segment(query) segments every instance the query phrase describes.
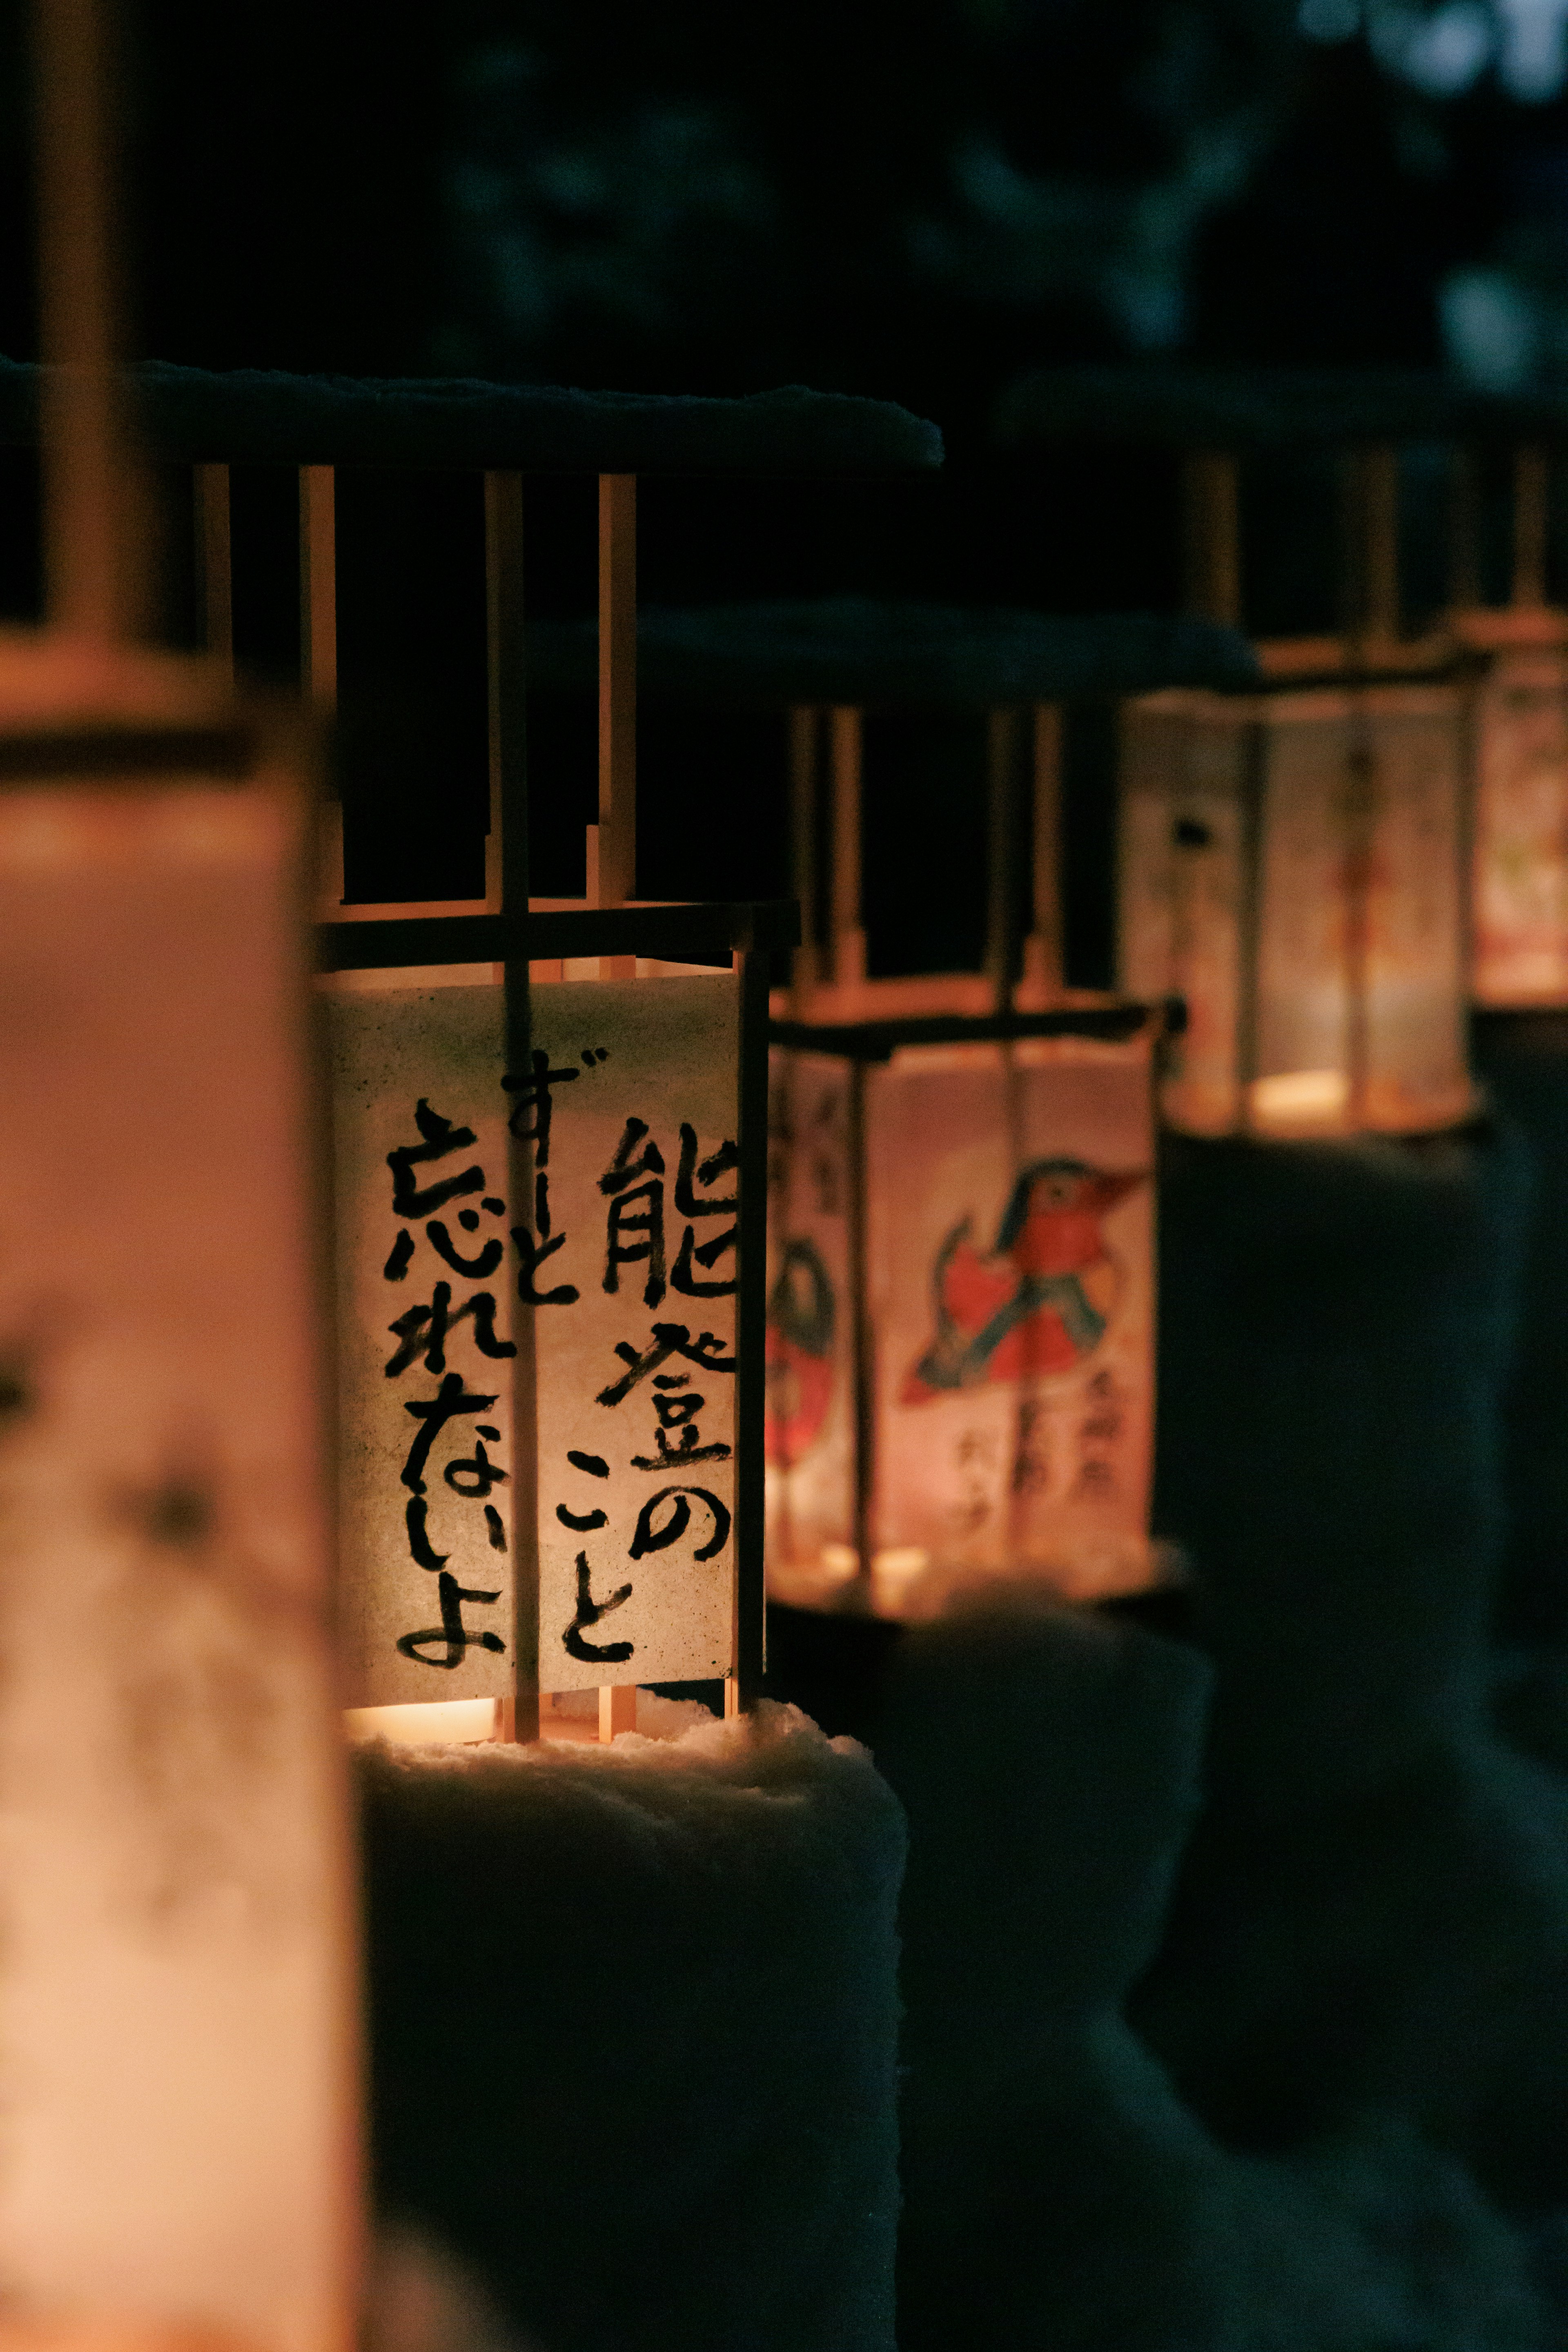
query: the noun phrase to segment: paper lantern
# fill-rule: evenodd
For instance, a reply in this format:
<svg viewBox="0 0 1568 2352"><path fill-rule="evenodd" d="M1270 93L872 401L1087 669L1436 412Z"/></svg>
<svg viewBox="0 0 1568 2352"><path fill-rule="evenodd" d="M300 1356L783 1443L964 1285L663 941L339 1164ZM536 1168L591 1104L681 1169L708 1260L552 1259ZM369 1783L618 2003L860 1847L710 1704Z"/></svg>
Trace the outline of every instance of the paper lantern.
<svg viewBox="0 0 1568 2352"><path fill-rule="evenodd" d="M1545 603L1548 461L1543 448L1517 451L1514 466L1512 603L1506 607L1484 608L1475 594L1473 498L1461 506L1458 593L1450 624L1455 636L1478 660L1480 675L1475 700L1475 772L1472 993L1481 1007L1520 1009L1568 1005L1568 616Z"/></svg>
<svg viewBox="0 0 1568 2352"><path fill-rule="evenodd" d="M1243 603L1237 453L1321 446L1339 452L1343 506L1338 636L1259 647L1267 689L1248 695L1163 694L1133 701L1124 715L1118 885L1121 983L1135 995L1180 997L1186 1013L1161 1087L1164 1117L1190 1133L1315 1136L1432 1130L1464 1121L1475 1104L1468 1066L1469 756L1468 698L1447 647L1406 646L1400 632L1395 442L1451 431L1466 418L1464 396L1438 379L1379 372L1228 372L1048 371L1011 389L999 425L1010 439L1073 436L1163 442L1182 451L1185 587L1191 610L1236 623Z"/></svg>
<svg viewBox="0 0 1568 2352"><path fill-rule="evenodd" d="M1455 685L1427 678L1373 685L1346 680L1302 688L1284 683L1258 696L1163 694L1131 703L1124 716L1120 877L1121 979L1129 992L1182 997L1186 1019L1161 1091L1170 1122L1193 1133L1247 1132L1285 1136L1419 1131L1461 1123L1474 1106L1467 1056L1468 741L1463 700Z"/></svg>
<svg viewBox="0 0 1568 2352"><path fill-rule="evenodd" d="M183 438L255 452L261 427L321 457L483 469L489 593L490 793L485 901L346 906L340 862L322 907L323 1000L331 1065L336 1212L342 1614L357 1707L493 1705L500 1736L534 1737L541 1696L597 1688L605 1736L633 1724L637 1685L724 1678L732 1711L749 1706L761 1682L767 949L795 936L788 906L658 905L635 899L636 464L765 470L931 464L941 453L931 429L886 404L797 393L744 401L664 401L478 386L359 386L273 378L259 422L244 382L160 369L139 383L155 446ZM600 822L589 828L584 898L530 899L521 754L521 467L588 466L600 457ZM331 702L337 599L331 467L301 467L300 543L305 681L312 701ZM210 635L220 637L228 610L225 481L209 466L200 486Z"/></svg>
<svg viewBox="0 0 1568 2352"><path fill-rule="evenodd" d="M213 668L130 649L138 548L110 364L111 261L100 26L91 3L37 11L45 344L56 364L43 390L49 631L0 641L0 1491L6 1525L0 1753L5 1818L4 1956L5 2157L0 2170L0 2265L11 2337L64 2346L204 2341L272 2352L346 2352L357 2336L357 2065L349 1862L329 1601L304 891L310 771L300 746L235 703Z"/></svg>
<svg viewBox="0 0 1568 2352"><path fill-rule="evenodd" d="M494 727L491 910L334 924L328 953L344 980L328 997L334 1104L344 1619L356 1703L369 1706L494 1697L504 1728L532 1737L540 1696L597 1687L605 1732L632 1726L638 1684L725 1678L731 1712L752 1702L762 1673L760 1506L764 979L752 909L636 908L632 883L634 483L617 477L602 485L602 781L585 904L532 907L505 859L522 818L505 771L517 748L504 698L515 686L519 490L492 481L489 502Z"/></svg>
<svg viewBox="0 0 1568 2352"><path fill-rule="evenodd" d="M768 1558L770 1590L795 1603L915 1615L935 1607L956 1581L1024 1571L1073 1600L1128 1591L1157 1580L1162 1562L1147 1534L1153 1406L1153 1053L1161 1021L1146 1005L1063 989L1057 861L1058 727L1052 705L994 708L988 719L990 915L984 971L869 979L861 908L860 709L796 712L795 841L805 924L795 989L774 1005L770 1163ZM1020 669L1026 692L1138 682L1236 657L1231 646L1134 643L1135 625L1082 622L1076 640L1037 634ZM976 638L1009 618L1015 678L1027 616L968 615ZM887 677L861 648L864 700L880 700Z"/></svg>
<svg viewBox="0 0 1568 2352"><path fill-rule="evenodd" d="M928 1604L956 1577L1027 1569L1075 1599L1142 1587L1154 1572L1147 1526L1152 1406L1153 1232L1152 1023L1142 1008L1081 1006L1046 1015L775 1027L769 1321L769 1560L771 1587L784 1600L830 1603L856 1586L884 1614Z"/></svg>
<svg viewBox="0 0 1568 2352"><path fill-rule="evenodd" d="M8 1552L0 1759L7 1792L5 2010L11 2088L0 2202L0 2262L18 2311L202 2328L277 2352L352 2342L355 2087L348 1871L328 1609L301 880L307 809L296 762L200 677L87 642L0 647L0 927L6 1005L0 1050L9 1114L0 1151L0 1291Z"/></svg>

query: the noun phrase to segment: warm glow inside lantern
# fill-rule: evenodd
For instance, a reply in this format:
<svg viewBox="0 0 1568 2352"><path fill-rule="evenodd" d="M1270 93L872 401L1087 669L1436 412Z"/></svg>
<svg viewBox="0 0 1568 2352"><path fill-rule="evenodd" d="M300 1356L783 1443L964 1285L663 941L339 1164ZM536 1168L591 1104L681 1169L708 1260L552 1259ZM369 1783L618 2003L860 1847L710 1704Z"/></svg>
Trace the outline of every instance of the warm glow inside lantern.
<svg viewBox="0 0 1568 2352"><path fill-rule="evenodd" d="M348 1867L327 1586L303 910L307 804L299 761L201 671L97 643L55 637L0 646L0 955L5 970L0 1060L8 1113L0 1147L0 1434L9 1521L0 1738L8 1853L4 1969L8 2087L0 2251L12 2316L186 2327L268 2352L317 2352L353 2341L355 2074Z"/></svg>
<svg viewBox="0 0 1568 2352"><path fill-rule="evenodd" d="M1072 1599L1130 1591L1154 1580L1157 1557L1148 1537L1153 1385L1153 1044L1157 1023L1144 1006L1062 988L1057 876L1058 713L1044 705L989 715L991 909L984 971L868 980L861 907L860 710L800 710L795 716L795 862L805 934L794 991L776 999L771 1087L768 1307L768 1561L770 1591L798 1605L910 1615L935 1607L956 1580L1024 1570Z"/></svg>
<svg viewBox="0 0 1568 2352"><path fill-rule="evenodd" d="M5 1506L0 1745L5 1843L3 1983L5 2107L0 2238L6 2335L22 2344L242 2344L255 2352L346 2352L358 2333L359 2085L351 1873L330 1601L317 1234L320 1210L306 928L311 765L300 737L236 702L215 666L152 655L131 643L142 564L112 380L108 88L101 26L91 2L37 11L42 261L47 632L0 636L0 1467Z"/></svg>
<svg viewBox="0 0 1568 2352"><path fill-rule="evenodd" d="M1466 1039L1468 782L1465 707L1457 686L1430 678L1373 684L1348 678L1308 688L1283 682L1262 695L1160 694L1131 702L1124 716L1120 880L1121 980L1131 992L1183 999L1186 1020L1163 1085L1163 1109L1173 1125L1200 1134L1243 1132L1295 1136L1433 1130L1464 1120L1473 1106Z"/></svg>
<svg viewBox="0 0 1568 2352"><path fill-rule="evenodd" d="M932 1604L954 1578L1024 1569L1075 1599L1135 1589L1152 1580L1147 1524L1152 1408L1153 1233L1151 1021L1141 1008L1083 1005L1005 1024L900 1021L784 1030L773 1055L768 1396L770 1586L782 1599L828 1606L858 1589L880 1614Z"/></svg>
<svg viewBox="0 0 1568 2352"><path fill-rule="evenodd" d="M1545 603L1549 475L1546 451L1531 447L1519 450L1514 464L1512 603L1494 609L1462 597L1449 621L1454 635L1480 663L1475 699L1475 769L1472 994L1480 1006L1498 1008L1560 1007L1568 1003L1568 615ZM1459 520L1473 523L1473 499L1464 500Z"/></svg>
<svg viewBox="0 0 1568 2352"><path fill-rule="evenodd" d="M941 456L934 431L887 404L802 393L689 402L485 386L331 386L270 379L268 434L413 467L484 467L490 792L483 900L346 903L340 835L330 828L321 934L321 994L331 1056L338 1304L341 1609L355 1708L408 1710L426 1735L433 1705L467 1738L488 1706L498 1737L531 1738L557 1695L598 1690L602 1735L632 1726L638 1685L724 1681L731 1711L751 1706L762 1679L767 952L795 937L792 907L646 902L636 898L636 474L638 449L669 471L929 466ZM522 465L574 471L612 445L625 470L599 471L599 794L582 898L530 897L522 750ZM342 582L334 550L334 467L316 462L300 468L301 639L310 699L331 706ZM208 465L198 484L210 637L221 642L232 610L226 477ZM165 410L176 421L209 404L208 444L249 415L223 380L183 374ZM157 415L168 371L143 391Z"/></svg>
<svg viewBox="0 0 1568 2352"><path fill-rule="evenodd" d="M619 476L601 483L601 804L588 848L589 898L574 903L526 900L521 872L522 803L508 780L514 731L519 487L492 478L489 501L492 657L491 898L487 910L331 908L328 1003L334 1104L344 1622L356 1704L365 1708L495 1699L501 1736L532 1737L542 1696L598 1688L605 1733L633 1725L638 1685L725 1678L731 1709L752 1703L761 1680L761 1319L748 1330L742 1268L761 1303L765 994L752 909L639 907L632 898L635 483Z"/></svg>
<svg viewBox="0 0 1568 2352"><path fill-rule="evenodd" d="M1180 452L1187 610L1238 625L1247 603L1243 570L1241 457L1309 457L1339 477L1339 557L1331 593L1334 635L1259 646L1263 689L1237 694L1161 694L1134 700L1124 713L1118 877L1121 983L1132 993L1181 998L1186 1012L1161 1089L1170 1123L1198 1134L1249 1133L1287 1138L1438 1129L1463 1120L1474 1106L1467 1054L1471 785L1468 669L1447 636L1410 644L1402 634L1398 446L1453 439L1472 415L1464 392L1439 376L1374 369L1261 370L1176 367L1046 371L1010 388L998 422L1011 441L1153 443Z"/></svg>

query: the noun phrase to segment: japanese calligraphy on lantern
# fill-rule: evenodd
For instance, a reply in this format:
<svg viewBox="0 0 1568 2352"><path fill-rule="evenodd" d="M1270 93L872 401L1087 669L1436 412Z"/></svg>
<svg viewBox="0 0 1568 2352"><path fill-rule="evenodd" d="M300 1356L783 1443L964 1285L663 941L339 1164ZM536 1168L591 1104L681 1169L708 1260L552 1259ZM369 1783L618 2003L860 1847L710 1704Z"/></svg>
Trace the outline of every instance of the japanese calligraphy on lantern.
<svg viewBox="0 0 1568 2352"><path fill-rule="evenodd" d="M531 990L530 1066L503 1068L501 992L481 984L345 992L332 997L345 1606L361 1705L500 1695L512 1688L513 1562L521 1539L538 1546L541 1687L551 1690L719 1675L731 1665L734 1550L735 1302L738 1251L738 1000L731 976L545 983ZM531 1349L536 1404L537 1526L518 1530L510 1398L520 1352ZM510 1197L509 1130L526 1149L526 1198Z"/></svg>
<svg viewBox="0 0 1568 2352"><path fill-rule="evenodd" d="M865 1075L866 1309L874 1338L871 1404L873 1567L895 1561L903 1574L1027 1568L1072 1594L1127 1589L1147 1581L1152 1385L1152 1137L1148 1038L1119 1044L1079 1038L903 1048ZM842 1105L852 1077L846 1065L805 1053L774 1057L769 1311L770 1565L788 1571L851 1554L855 1445L847 1219L853 1169Z"/></svg>

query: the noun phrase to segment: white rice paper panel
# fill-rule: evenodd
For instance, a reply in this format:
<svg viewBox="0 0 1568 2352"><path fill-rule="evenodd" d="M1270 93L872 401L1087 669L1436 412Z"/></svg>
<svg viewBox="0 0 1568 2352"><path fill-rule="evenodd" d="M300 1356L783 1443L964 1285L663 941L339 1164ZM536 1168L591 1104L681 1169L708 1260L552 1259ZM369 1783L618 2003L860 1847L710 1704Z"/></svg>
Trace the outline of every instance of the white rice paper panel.
<svg viewBox="0 0 1568 2352"><path fill-rule="evenodd" d="M345 1612L357 1705L502 1696L512 1688L513 1480L509 1435L517 1314L531 1321L537 1364L541 1685L546 1691L718 1676L731 1664L734 1569L735 1214L739 1084L739 984L721 971L709 977L550 982L533 987L531 1091L502 1091L502 994L495 985L357 989L331 995L340 1300L341 1499ZM514 1110L536 1160L528 1202L508 1200L506 1124ZM433 1440L417 1460L410 1449L435 1419Z"/></svg>

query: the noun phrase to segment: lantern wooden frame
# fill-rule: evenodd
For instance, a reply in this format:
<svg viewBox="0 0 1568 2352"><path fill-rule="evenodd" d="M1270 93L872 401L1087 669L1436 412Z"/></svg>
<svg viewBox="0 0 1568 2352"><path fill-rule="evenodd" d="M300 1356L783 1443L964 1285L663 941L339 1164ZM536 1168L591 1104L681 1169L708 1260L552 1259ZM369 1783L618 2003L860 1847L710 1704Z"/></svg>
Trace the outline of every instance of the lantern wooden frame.
<svg viewBox="0 0 1568 2352"><path fill-rule="evenodd" d="M1454 685L1423 678L1306 687L1288 683L1253 697L1171 694L1130 703L1124 714L1121 871L1121 976L1128 989L1182 998L1186 1016L1161 1089L1166 1120L1192 1133L1296 1137L1430 1131L1463 1123L1476 1108L1467 1056L1468 790L1464 706Z"/></svg>
<svg viewBox="0 0 1568 2352"><path fill-rule="evenodd" d="M1162 1015L1146 1004L1063 987L1058 859L1061 726L1056 704L994 708L986 717L988 896L984 968L979 971L868 978L862 908L861 708L801 705L791 713L792 854L803 922L792 987L774 993L772 1299L774 1303L769 1590L794 1605L900 1616L936 1608L956 1578L1031 1570L1067 1597L1088 1598L1159 1581L1164 1562L1145 1534L1152 1423L1152 1300L1135 1280L1133 1424L1123 1449L1144 1502L1142 1536L1073 1539L1059 1499L1043 1543L1025 1471L1045 1484L1044 1388L1057 1409L1063 1381L1024 1373L1011 1433L990 1432L972 1507L987 1532L975 1542L885 1541L889 1501L879 1475L883 1454L899 1439L889 1373L899 1341L874 1305L875 1265L886 1257L888 1185L873 1182L873 1162L885 1160L900 1082L975 1091L982 1129L997 1136L1003 1197L1035 1171L1079 1164L1027 1150L1028 1098L1042 1069L1075 1058L1130 1061L1133 1092L1148 1104ZM847 1320L809 1366L780 1319L795 1258L816 1244L796 1232L789 1189L802 1153L833 1153L843 1187L841 1264L813 1263L812 1280L839 1288ZM809 1439L847 1461L826 1479L840 1499L824 1505L820 1475L809 1470L804 1512L799 1499L804 1455L790 1459L790 1414L804 1370L823 1389L816 1405L829 1417ZM841 1131L807 1148L791 1103L810 1087L842 1106ZM1153 1144L1152 1114L1134 1153L1146 1218ZM1118 1388L1113 1416L1119 1440L1127 1423L1126 1399ZM1020 861L1027 877L1026 909L1015 887ZM963 1377L963 1395L995 1402Z"/></svg>
<svg viewBox="0 0 1568 2352"><path fill-rule="evenodd" d="M320 964L327 973L486 964L500 967L507 1066L522 1070L531 1066L531 988L550 985L570 963L578 977L629 981L641 964L692 966L719 957L731 961L741 994L733 1612L726 1712L748 1711L760 1697L763 1669L763 1447L765 1233L765 1034L767 953L792 941L795 924L788 905L640 905L630 898L635 865L635 477L600 478L600 813L588 842L588 894L582 902L530 898L521 780L521 476L492 472L485 477L491 778L484 907L346 908L342 901L341 817L328 844L338 868L322 909ZM536 1738L540 1720L539 1588L523 1528L539 1512L533 1318L516 1318L510 1458L514 1469L513 1619L510 1637L516 1688L498 1712L498 1737ZM308 692L319 703L332 675L333 586L330 468L301 468L301 587ZM601 1687L601 1733L634 1727L636 1685L607 1680ZM531 1200L535 1178L531 1145L510 1139L509 1196ZM204 498L203 548L212 549L211 490Z"/></svg>

